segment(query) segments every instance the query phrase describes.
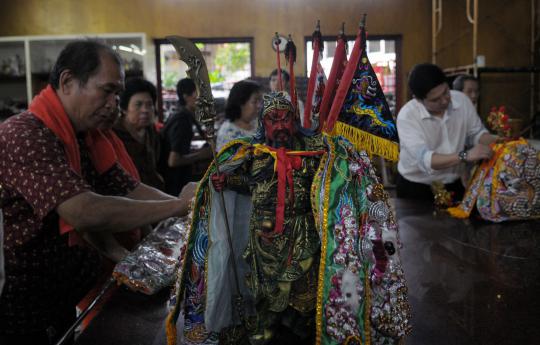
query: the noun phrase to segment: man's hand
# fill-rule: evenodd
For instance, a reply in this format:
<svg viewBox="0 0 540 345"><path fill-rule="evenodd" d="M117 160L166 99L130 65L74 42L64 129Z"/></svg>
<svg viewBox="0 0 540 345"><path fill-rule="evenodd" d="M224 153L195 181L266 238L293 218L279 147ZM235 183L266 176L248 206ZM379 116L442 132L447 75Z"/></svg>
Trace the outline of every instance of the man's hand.
<svg viewBox="0 0 540 345"><path fill-rule="evenodd" d="M192 199L195 194L196 189L198 185L198 183L196 182L189 182L182 188L181 192L178 197L181 198Z"/></svg>
<svg viewBox="0 0 540 345"><path fill-rule="evenodd" d="M221 174L213 173L211 177L212 184L215 190L219 192L220 192L224 189L226 182L226 174Z"/></svg>
<svg viewBox="0 0 540 345"><path fill-rule="evenodd" d="M178 196L178 200L180 200L180 204L182 205L182 209L185 210L178 215L182 217L192 212L191 211L191 206L193 203L193 199L195 196L195 192L197 189L197 182L188 182L184 187Z"/></svg>
<svg viewBox="0 0 540 345"><path fill-rule="evenodd" d="M489 159L492 157L493 153L492 149L488 146L483 144L477 144L472 148L468 151L466 161L471 162L475 162L479 160L485 159Z"/></svg>

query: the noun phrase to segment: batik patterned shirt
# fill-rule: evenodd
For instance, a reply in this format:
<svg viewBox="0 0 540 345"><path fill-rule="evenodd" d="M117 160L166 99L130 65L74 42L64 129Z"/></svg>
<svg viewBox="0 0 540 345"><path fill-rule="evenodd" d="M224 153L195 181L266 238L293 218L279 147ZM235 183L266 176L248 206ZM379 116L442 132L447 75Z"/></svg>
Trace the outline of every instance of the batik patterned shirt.
<svg viewBox="0 0 540 345"><path fill-rule="evenodd" d="M39 120L30 113L26 112L9 119L0 126L0 200L4 215L4 239L6 283L0 301L0 334L20 334L43 330L74 308L93 282L93 278L100 272L99 257L95 251L83 246L68 246L68 234L60 235L58 223L60 219L55 209L63 202L83 192L91 191L106 195L124 195L136 187L137 183L117 164L100 176L94 167L83 139L78 137L81 156L82 177L70 168L62 142Z"/></svg>

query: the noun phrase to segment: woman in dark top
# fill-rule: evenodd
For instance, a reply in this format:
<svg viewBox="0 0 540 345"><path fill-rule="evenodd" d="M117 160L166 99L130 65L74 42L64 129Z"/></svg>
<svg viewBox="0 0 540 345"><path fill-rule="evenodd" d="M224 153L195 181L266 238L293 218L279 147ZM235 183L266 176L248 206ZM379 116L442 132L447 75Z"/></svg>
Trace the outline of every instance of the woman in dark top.
<svg viewBox="0 0 540 345"><path fill-rule="evenodd" d="M182 187L193 179L191 171L194 164L211 159L212 155L211 149L206 146L196 150L191 150L191 142L194 136L193 127L195 126L200 133L201 130L194 120L194 113L196 109L197 94L196 87L193 81L188 78L183 78L177 84L177 93L179 100L179 110L167 119L165 124L161 131L162 143L159 167L165 181L165 192L172 195L177 196L182 189Z"/></svg>
<svg viewBox="0 0 540 345"><path fill-rule="evenodd" d="M160 149L160 145L159 136L154 125L156 118L155 108L156 100L156 88L152 83L146 80L137 78L126 82L124 91L120 97L120 101L121 115L114 128L114 131L123 142L137 169L143 183L164 191L164 184L163 179L157 171L157 166Z"/></svg>

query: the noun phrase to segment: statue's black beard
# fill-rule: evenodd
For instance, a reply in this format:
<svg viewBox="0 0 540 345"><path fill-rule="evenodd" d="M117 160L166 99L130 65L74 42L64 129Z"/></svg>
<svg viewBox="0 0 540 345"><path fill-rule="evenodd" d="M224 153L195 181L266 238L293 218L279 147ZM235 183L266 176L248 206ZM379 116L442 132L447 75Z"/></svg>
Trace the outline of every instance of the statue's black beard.
<svg viewBox="0 0 540 345"><path fill-rule="evenodd" d="M275 139L273 141L269 140L268 145L275 148L285 147L286 148L291 148L292 146L293 139L291 133L287 130L278 130L274 132L274 137ZM281 137L282 138L286 138L286 140L282 140L278 139Z"/></svg>

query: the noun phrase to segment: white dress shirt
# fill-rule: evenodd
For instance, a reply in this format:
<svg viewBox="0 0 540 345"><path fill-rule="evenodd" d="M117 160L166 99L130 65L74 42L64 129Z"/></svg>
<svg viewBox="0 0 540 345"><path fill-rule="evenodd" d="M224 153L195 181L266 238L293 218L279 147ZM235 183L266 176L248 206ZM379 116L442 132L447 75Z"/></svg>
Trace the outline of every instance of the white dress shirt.
<svg viewBox="0 0 540 345"><path fill-rule="evenodd" d="M415 99L411 100L404 105L397 116L397 127L400 143L400 156L398 166L399 173L407 180L419 183L430 184L434 181L440 181L446 184L454 182L460 177L463 164L440 170L431 169L431 161L433 153L444 154L453 154L462 151L466 145L476 145L482 134L487 132L469 98L461 92L452 90L450 103L442 118L430 115L422 103Z"/></svg>

